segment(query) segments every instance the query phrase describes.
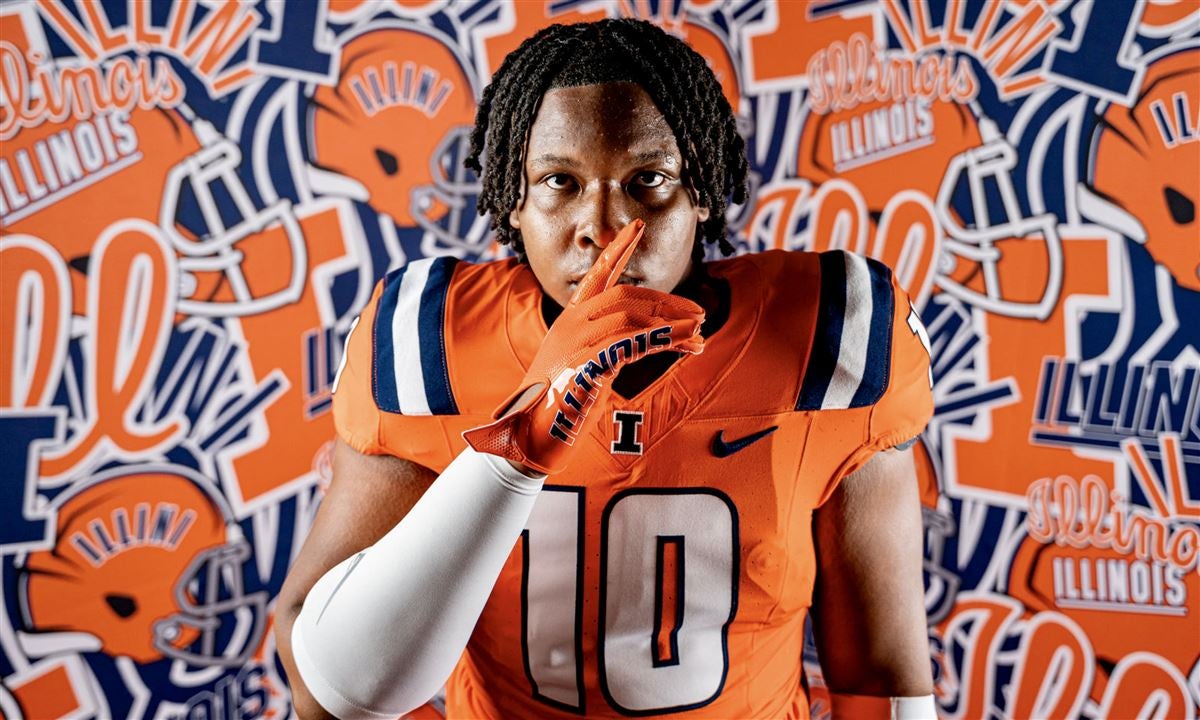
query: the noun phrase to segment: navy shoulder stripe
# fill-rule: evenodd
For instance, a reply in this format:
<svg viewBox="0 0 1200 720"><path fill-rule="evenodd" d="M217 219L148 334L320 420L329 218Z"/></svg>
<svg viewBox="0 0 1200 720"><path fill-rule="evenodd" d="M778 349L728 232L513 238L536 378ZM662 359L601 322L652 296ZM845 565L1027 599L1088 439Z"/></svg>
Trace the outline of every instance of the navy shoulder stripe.
<svg viewBox="0 0 1200 720"><path fill-rule="evenodd" d="M821 253L820 258L819 306L812 346L796 406L801 411L856 408L872 405L881 398L887 386L891 363L891 336L894 308L894 297L890 269L877 261L851 253L838 250Z"/></svg>
<svg viewBox="0 0 1200 720"><path fill-rule="evenodd" d="M386 275L376 314L373 338L375 356L373 386L376 404L381 410L408 415L445 415L458 413L450 382L446 357L445 332L445 313L447 296L457 259L450 256L418 260Z"/></svg>

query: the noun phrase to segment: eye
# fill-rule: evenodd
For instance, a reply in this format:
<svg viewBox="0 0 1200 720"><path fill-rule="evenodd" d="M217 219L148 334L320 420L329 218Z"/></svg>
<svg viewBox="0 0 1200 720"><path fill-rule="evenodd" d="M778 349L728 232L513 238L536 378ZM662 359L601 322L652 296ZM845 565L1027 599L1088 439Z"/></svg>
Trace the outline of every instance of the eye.
<svg viewBox="0 0 1200 720"><path fill-rule="evenodd" d="M564 173L555 173L546 177L543 181L549 188L556 190L563 190L568 188L573 181L571 177Z"/></svg>
<svg viewBox="0 0 1200 720"><path fill-rule="evenodd" d="M653 188L661 186L666 180L666 176L661 173L653 171L646 171L636 174L633 180L633 184L639 187L648 188Z"/></svg>

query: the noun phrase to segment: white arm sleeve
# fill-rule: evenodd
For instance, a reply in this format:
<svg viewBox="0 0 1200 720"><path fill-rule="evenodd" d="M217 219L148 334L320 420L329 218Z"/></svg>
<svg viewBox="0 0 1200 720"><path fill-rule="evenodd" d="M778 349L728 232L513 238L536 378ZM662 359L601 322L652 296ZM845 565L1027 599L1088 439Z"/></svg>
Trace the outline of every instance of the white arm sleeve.
<svg viewBox="0 0 1200 720"><path fill-rule="evenodd" d="M446 681L464 649L499 574L527 520L542 484L542 478L531 478L513 468L506 460L467 449L448 466L399 524L370 547L329 570L313 585L293 626L292 645L296 665L306 687L321 706L339 718L395 718L429 700Z"/></svg>

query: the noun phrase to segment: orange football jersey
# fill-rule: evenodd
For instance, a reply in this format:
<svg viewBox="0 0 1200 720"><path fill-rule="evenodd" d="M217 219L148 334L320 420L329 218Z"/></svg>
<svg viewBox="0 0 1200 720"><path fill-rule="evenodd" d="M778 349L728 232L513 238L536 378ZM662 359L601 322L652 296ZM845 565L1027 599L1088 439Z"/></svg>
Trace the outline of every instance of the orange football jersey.
<svg viewBox="0 0 1200 720"><path fill-rule="evenodd" d="M801 675L803 628L816 574L811 515L845 477L875 453L920 434L932 411L928 355L921 323L886 266L839 250L823 254L768 252L708 264L708 273L729 287L729 318L706 341L704 353L683 358L631 399L612 391L591 410L591 430L578 438L569 470L549 478L489 600L447 688L450 718L667 716L693 709L714 717L808 717ZM485 423L522 378L547 331L541 310L542 291L529 268L512 260L476 265L441 258L416 261L384 278L351 334L333 404L339 436L362 453L397 455L440 472L465 447L461 431Z"/></svg>

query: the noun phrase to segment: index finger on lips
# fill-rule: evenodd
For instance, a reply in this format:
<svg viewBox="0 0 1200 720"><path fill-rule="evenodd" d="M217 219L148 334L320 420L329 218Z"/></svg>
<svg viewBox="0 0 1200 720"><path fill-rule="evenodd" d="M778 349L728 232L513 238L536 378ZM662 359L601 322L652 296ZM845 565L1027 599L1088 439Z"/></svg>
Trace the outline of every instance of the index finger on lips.
<svg viewBox="0 0 1200 720"><path fill-rule="evenodd" d="M597 295L605 290L615 286L644 233L645 224L639 219L635 219L621 230L615 239L604 250L588 272L581 280L576 292L571 301L572 306L578 304Z"/></svg>

